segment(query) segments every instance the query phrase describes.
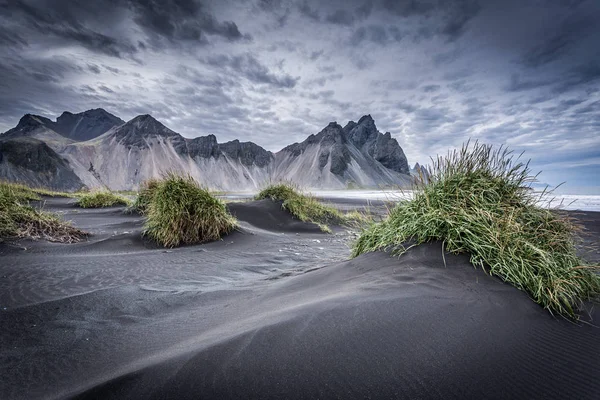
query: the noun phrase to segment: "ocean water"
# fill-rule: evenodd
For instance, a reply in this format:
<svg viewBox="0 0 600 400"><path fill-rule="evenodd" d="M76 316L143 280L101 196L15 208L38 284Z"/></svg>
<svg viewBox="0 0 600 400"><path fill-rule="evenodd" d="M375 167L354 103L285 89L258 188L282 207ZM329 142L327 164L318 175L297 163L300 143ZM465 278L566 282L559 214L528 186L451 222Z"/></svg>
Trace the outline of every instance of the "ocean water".
<svg viewBox="0 0 600 400"><path fill-rule="evenodd" d="M351 199L395 201L412 197L412 191L386 190L310 190L309 192L317 197L321 198L342 199L340 198ZM600 195L555 194L539 202L539 206L569 210L593 211L600 212ZM219 196L220 197L232 200L246 200L252 198L257 192L239 192L235 193L229 193ZM539 196L538 192L532 193Z"/></svg>
<svg viewBox="0 0 600 400"><path fill-rule="evenodd" d="M396 201L400 199L410 198L413 194L409 191L395 191L373 190L318 190L310 192L318 197L325 198L346 198L370 200ZM563 194L554 194L539 202L540 206L570 210L595 211L600 212L600 195L585 195ZM534 195L539 193L534 192Z"/></svg>

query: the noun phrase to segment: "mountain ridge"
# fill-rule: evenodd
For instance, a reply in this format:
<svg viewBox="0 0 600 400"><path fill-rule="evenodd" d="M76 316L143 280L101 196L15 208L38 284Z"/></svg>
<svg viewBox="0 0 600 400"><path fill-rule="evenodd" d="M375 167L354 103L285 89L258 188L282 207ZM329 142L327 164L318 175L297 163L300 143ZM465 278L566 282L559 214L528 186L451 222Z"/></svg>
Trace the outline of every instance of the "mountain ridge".
<svg viewBox="0 0 600 400"><path fill-rule="evenodd" d="M274 153L252 142L243 142L237 139L219 144L214 134L187 139L148 114L139 115L116 126L121 120L100 108L76 114L64 112L57 120L70 122L59 124L44 117L26 114L16 127L0 135L0 140L18 137L29 137L46 143L61 157L67 160L74 173L89 187L107 187L118 190L136 189L142 181L170 171L178 171L192 175L205 185L224 190L239 190L256 189L267 182L282 180L297 182L308 188L342 189L349 186L374 187L384 185L404 185L410 183L410 170L403 150L389 132L379 133L372 117L368 115L361 117L358 122L350 121L343 127L336 122L331 122L320 132L308 136L303 142L291 144ZM78 125L73 123L75 117L82 122L85 118L85 129L74 135ZM98 119L99 128L89 124ZM88 136L92 138L84 140L76 139ZM98 132L110 126L105 132Z"/></svg>

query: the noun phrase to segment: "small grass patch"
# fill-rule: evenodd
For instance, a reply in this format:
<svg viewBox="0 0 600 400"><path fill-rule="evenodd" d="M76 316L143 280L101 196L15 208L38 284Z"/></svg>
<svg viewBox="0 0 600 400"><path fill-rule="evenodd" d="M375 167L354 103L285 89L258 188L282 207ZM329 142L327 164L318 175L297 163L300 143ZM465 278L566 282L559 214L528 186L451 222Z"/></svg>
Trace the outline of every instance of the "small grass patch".
<svg viewBox="0 0 600 400"><path fill-rule="evenodd" d="M215 197L207 190L203 188L190 176L180 176L169 172L163 180L156 182L146 209L147 220L144 234L165 247L173 247L185 244L194 244L217 240L237 227L236 219L229 213L224 203Z"/></svg>
<svg viewBox="0 0 600 400"><path fill-rule="evenodd" d="M462 149L449 153L447 157L439 157L434 162L427 180L421 182L415 187L413 199L399 201L387 219L366 229L354 245L353 256L376 250L393 249L400 254L406 251L408 242L415 245L434 240L443 241L446 250L453 253L469 252L471 256L471 262L519 289L527 292L533 300L551 312L576 319L583 301L596 299L600 293L599 267L587 264L576 255L577 226L566 216L538 206L540 198L529 189L530 183L535 181L527 164L520 163L505 149L493 150L491 146L467 143Z"/></svg>
<svg viewBox="0 0 600 400"><path fill-rule="evenodd" d="M135 201L132 206L132 211L136 212L144 216L147 213L148 207L152 199L156 189L160 182L158 179L150 179L143 182L140 186L140 188Z"/></svg>
<svg viewBox="0 0 600 400"><path fill-rule="evenodd" d="M84 193L80 195L76 205L83 208L99 208L121 206L127 206L131 203L128 199L120 195L111 192L105 191L95 191L97 192Z"/></svg>
<svg viewBox="0 0 600 400"><path fill-rule="evenodd" d="M43 239L55 242L70 243L82 241L87 237L87 233L84 232L59 219L56 215L38 210L29 205L29 201L39 199L31 190L25 186L5 183L0 183L0 242L4 239L21 238Z"/></svg>
<svg viewBox="0 0 600 400"><path fill-rule="evenodd" d="M40 187L34 188L19 183L3 181L0 181L0 184L6 187L10 187L13 191L20 192L24 194L31 200L41 200L40 196L55 197L59 197L72 198L77 196L77 193L62 192Z"/></svg>
<svg viewBox="0 0 600 400"><path fill-rule="evenodd" d="M334 208L321 203L314 197L303 193L296 187L292 184L286 183L281 183L266 187L255 196L255 200L270 199L274 201L282 201L282 207L298 219L305 222L309 222L317 224L323 232L332 233L328 224L347 224L355 222L364 222L368 219L366 215L356 212L345 214Z"/></svg>

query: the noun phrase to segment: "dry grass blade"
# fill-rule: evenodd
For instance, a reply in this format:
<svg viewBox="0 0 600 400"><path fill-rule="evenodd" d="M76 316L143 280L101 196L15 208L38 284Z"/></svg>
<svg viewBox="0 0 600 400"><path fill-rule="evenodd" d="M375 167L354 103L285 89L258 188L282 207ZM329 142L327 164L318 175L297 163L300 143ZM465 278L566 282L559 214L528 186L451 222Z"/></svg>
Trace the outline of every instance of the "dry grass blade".
<svg viewBox="0 0 600 400"><path fill-rule="evenodd" d="M0 183L0 240L10 238L21 238L44 239L49 241L65 243L72 243L81 241L86 239L88 234L62 221L55 215L35 209L29 205L29 201L39 199L29 188L19 185Z"/></svg>

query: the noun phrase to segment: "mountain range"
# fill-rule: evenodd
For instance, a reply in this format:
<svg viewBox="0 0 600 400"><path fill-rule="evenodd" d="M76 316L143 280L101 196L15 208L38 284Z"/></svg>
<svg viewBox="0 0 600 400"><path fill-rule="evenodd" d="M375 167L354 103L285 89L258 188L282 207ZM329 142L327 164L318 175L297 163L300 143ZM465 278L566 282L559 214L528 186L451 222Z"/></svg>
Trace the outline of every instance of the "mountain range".
<svg viewBox="0 0 600 400"><path fill-rule="evenodd" d="M27 114L22 117L16 127L0 135L0 179L47 187L57 190L72 190L105 187L114 190L135 190L141 182L169 171L188 173L208 187L220 190L255 190L268 182L291 181L305 188L324 189L341 189L351 187L405 186L411 183L411 170L401 146L389 133L381 134L370 115L365 115L356 122L350 121L343 127L335 122L329 123L323 130L300 143L294 143L275 153L268 151L256 144L237 140L219 144L214 134L191 139L183 137L149 115L140 115L126 122L102 109L94 109L76 114L65 112L54 121L41 116Z"/></svg>

